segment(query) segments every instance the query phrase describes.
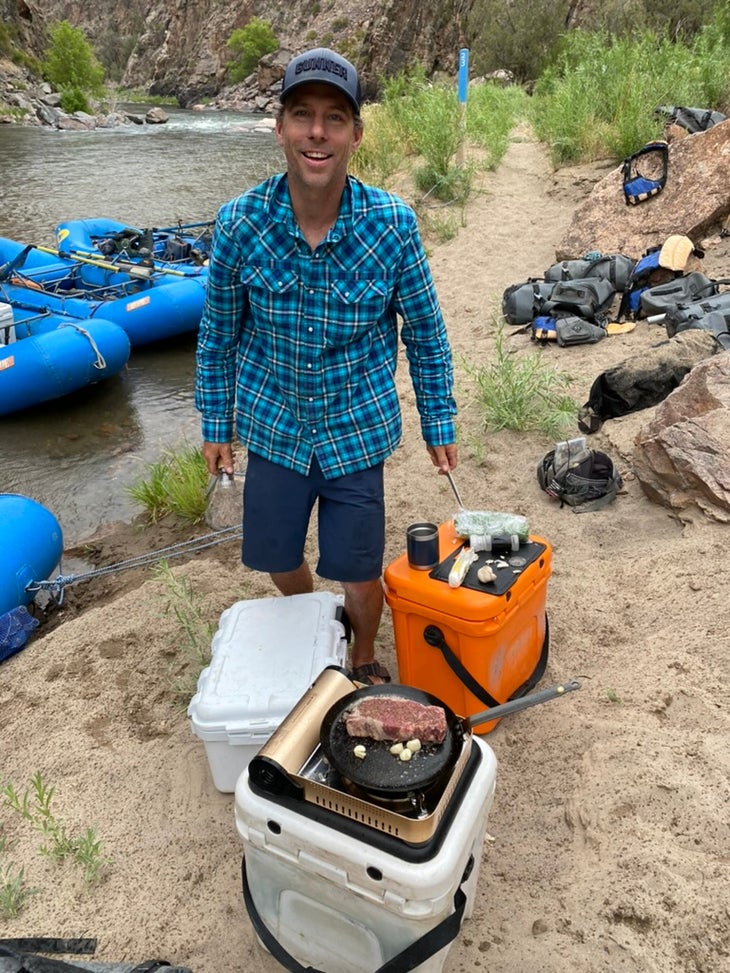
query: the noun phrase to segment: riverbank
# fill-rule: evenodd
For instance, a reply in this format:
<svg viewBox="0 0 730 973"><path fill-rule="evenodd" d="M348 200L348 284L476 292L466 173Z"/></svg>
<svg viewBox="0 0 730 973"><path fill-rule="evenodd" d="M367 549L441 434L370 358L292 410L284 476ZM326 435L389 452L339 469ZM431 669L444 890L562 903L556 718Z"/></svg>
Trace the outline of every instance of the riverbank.
<svg viewBox="0 0 730 973"><path fill-rule="evenodd" d="M496 341L493 314L507 285L539 274L547 267L575 209L606 169L595 165L552 173L542 147L522 132L466 211L466 225L452 242L432 246L430 258L456 356L461 460L454 477L467 507L521 513L553 549L553 571L546 596L552 643L544 686L575 677L583 687L565 699L507 718L486 738L500 763L474 911L449 954L443 973L484 969L500 973L616 973L719 973L729 956L726 868L730 847L727 824L728 712L718 704L727 694L724 593L730 580L723 527L699 518L682 522L648 501L630 472L633 437L650 414L640 413L607 423L590 443L611 453L625 475L624 489L613 505L579 516L548 499L536 483L535 465L553 444L540 434L483 434L465 363L490 361ZM127 573L73 588L57 622L1 667L0 724L3 739L2 776L22 789L35 772L54 788L55 813L75 832L94 826L110 863L103 884L86 889L78 870L39 855L39 837L6 807L0 808L0 832L11 844L10 858L37 890L18 917L3 923L3 936L97 936L99 960L131 963L157 955L199 973L275 973L282 968L259 947L242 905L240 887L241 843L234 826L232 796L218 793L212 785L202 742L194 738L173 687L192 669L166 587L143 574ZM443 521L454 514L454 499L445 481L433 474L419 431L404 360L400 372L405 428L404 442L386 466L387 563L402 554L406 524L416 520ZM242 570L235 541L172 567L190 584L201 619L215 626L221 611L237 600L274 594L269 580ZM642 322L630 333L566 350L549 344L539 351L574 376L574 396L583 402L597 373L662 339L661 329ZM98 564L161 548L174 536L166 524L153 529L136 524L119 527L95 542ZM390 617L385 613L380 635L381 658L395 673L397 658ZM516 355L534 351L526 334L507 335Z"/></svg>

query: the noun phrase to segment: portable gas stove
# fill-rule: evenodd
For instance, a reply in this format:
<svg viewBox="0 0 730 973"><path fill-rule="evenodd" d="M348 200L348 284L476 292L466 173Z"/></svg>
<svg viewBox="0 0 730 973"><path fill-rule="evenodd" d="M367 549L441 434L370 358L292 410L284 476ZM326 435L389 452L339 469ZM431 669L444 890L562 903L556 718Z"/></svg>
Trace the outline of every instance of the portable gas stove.
<svg viewBox="0 0 730 973"><path fill-rule="evenodd" d="M248 765L248 780L252 790L272 800L319 819L361 838L374 830L412 845L438 843L439 835L454 813L482 755L471 737L467 737L450 773L437 784L422 792L414 792L392 799L383 799L362 791L334 770L324 754L320 742L320 733L323 720L332 705L359 687L339 667L329 667L324 670ZM393 693L397 696L398 686L393 685Z"/></svg>

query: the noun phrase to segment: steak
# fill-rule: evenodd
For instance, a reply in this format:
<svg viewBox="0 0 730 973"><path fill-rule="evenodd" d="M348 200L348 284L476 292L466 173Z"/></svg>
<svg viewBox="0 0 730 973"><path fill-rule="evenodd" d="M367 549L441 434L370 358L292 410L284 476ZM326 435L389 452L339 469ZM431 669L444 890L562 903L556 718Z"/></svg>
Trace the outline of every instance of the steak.
<svg viewBox="0 0 730 973"><path fill-rule="evenodd" d="M347 732L352 737L366 737L380 741L385 740L405 742L416 738L423 743L441 743L445 740L447 731L446 715L443 707L425 704L397 695L378 695L362 699L351 707L343 716Z"/></svg>

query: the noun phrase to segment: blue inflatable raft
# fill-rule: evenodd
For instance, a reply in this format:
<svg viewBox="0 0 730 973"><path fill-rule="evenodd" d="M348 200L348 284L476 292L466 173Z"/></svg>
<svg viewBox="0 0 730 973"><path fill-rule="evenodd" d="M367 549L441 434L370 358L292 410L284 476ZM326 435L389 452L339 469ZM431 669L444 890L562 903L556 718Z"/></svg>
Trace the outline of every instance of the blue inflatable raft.
<svg viewBox="0 0 730 973"><path fill-rule="evenodd" d="M142 229L108 218L65 221L57 225L55 230L58 250L73 256L93 254L111 261L127 260L143 265L153 266L159 269L174 269L187 274L197 273L206 267L211 245L214 221L191 223L161 228L154 227Z"/></svg>
<svg viewBox="0 0 730 973"><path fill-rule="evenodd" d="M60 564L63 548L62 530L54 515L39 503L25 496L14 494L0 494L0 523L2 527L2 543L0 547L0 615L33 601L36 592L26 590L32 583L48 579L52 571Z"/></svg>
<svg viewBox="0 0 730 973"><path fill-rule="evenodd" d="M41 312L18 301L5 303L0 302L0 415L7 415L67 395L116 375L123 369L129 359L131 347L127 333L116 324L101 318L86 321L51 312Z"/></svg>
<svg viewBox="0 0 730 973"><path fill-rule="evenodd" d="M116 324L125 331L133 348L197 330L204 305L207 269L191 267L185 272L168 268L159 268L121 261L115 263L90 255L69 257L55 249L26 245L0 236L0 301L24 306L28 310L46 314L56 314L83 322L98 318Z"/></svg>

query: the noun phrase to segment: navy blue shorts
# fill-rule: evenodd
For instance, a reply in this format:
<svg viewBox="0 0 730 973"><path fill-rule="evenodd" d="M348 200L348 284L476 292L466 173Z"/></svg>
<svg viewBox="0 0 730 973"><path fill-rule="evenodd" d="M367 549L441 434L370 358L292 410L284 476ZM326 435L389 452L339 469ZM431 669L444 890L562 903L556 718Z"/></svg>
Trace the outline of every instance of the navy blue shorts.
<svg viewBox="0 0 730 973"><path fill-rule="evenodd" d="M307 477L269 461L249 451L244 483L242 561L248 568L268 573L290 572L299 568L304 560L304 551L312 509L317 502L319 557L316 572L321 577L340 582L364 582L379 578L382 572L385 537L383 463L366 470L329 480L325 479L315 459Z"/></svg>

